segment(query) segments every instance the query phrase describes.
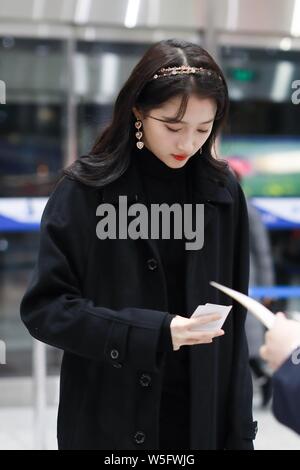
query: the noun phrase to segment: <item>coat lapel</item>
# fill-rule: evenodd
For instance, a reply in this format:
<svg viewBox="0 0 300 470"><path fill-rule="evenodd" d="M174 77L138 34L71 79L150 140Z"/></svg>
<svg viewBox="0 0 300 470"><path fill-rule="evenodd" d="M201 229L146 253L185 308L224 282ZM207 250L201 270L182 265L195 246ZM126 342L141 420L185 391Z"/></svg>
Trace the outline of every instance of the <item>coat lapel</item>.
<svg viewBox="0 0 300 470"><path fill-rule="evenodd" d="M204 222L205 228L213 218L219 204L231 204L233 201L231 194L225 184L216 174L216 170L212 169L204 159L199 158L193 161L193 167L191 167L190 176L191 184L190 201L194 204L205 204L205 209Z"/></svg>
<svg viewBox="0 0 300 470"><path fill-rule="evenodd" d="M141 178L140 178L137 167L134 163L134 159L132 159L129 166L122 176L112 183L102 189L102 202L111 204L118 208L120 194L127 197L128 208L131 204L140 203L147 205L147 200L143 190ZM154 239L149 238L147 239L138 240L141 242L146 242L151 251L153 257L160 260L159 251Z"/></svg>
<svg viewBox="0 0 300 470"><path fill-rule="evenodd" d="M209 234L213 230L217 230L217 225L214 229L213 223L217 218L217 214L221 206L230 205L233 203L233 198L226 184L220 178L214 169L210 167L208 163L202 159L194 160L194 167L191 173L191 178L190 199L193 204L204 204L204 247L199 250L186 250L186 303L187 315L191 315L198 304L207 302L209 298L209 292L210 288L209 281L209 269L212 266L207 266L207 253L209 252L209 257L213 263L214 250L217 248L212 246L208 251L206 244L209 243ZM204 253L204 248L206 248L206 256Z"/></svg>
<svg viewBox="0 0 300 470"><path fill-rule="evenodd" d="M122 195L127 196L128 205L134 203L138 202L142 202L143 198L142 188L141 181L139 177L137 169L132 161L129 166L125 172L116 180L103 188L102 189L102 202L109 203L114 205L118 205L119 201L119 196Z"/></svg>

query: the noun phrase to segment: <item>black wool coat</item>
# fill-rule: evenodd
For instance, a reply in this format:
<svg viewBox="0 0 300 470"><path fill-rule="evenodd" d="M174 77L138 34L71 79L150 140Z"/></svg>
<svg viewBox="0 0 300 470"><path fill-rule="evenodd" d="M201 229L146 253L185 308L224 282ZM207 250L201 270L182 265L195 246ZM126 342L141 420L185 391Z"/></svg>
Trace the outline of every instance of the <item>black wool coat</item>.
<svg viewBox="0 0 300 470"><path fill-rule="evenodd" d="M100 240L96 235L96 226L99 221L96 210L100 203L112 203L118 211L118 195L127 195L128 204L145 201L138 172L133 161L123 175L102 189L92 188L66 177L59 182L48 201L42 217L39 255L32 279L21 303L21 317L32 336L64 351L61 373L60 401L58 419L58 444L60 449L149 450L158 449L159 435L158 425L164 355L158 348L160 332L168 311L166 282L155 239L112 239ZM257 427L252 420L252 388L244 326L246 311L235 303L224 325L225 335L208 344L190 346L190 449L250 449ZM222 183L204 158L197 158L191 176L192 203L203 203L205 207L205 237L203 249L186 251L186 316L190 316L198 305L207 303L230 304L230 300L208 284L213 280L247 293L248 281L248 230L246 205L242 190L229 172L226 181Z"/></svg>

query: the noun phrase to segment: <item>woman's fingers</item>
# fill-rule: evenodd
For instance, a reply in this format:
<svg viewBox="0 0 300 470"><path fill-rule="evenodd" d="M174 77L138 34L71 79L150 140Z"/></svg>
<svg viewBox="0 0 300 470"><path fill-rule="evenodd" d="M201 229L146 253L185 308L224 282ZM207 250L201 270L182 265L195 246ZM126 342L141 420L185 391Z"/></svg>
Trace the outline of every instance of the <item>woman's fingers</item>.
<svg viewBox="0 0 300 470"><path fill-rule="evenodd" d="M186 338L187 344L199 344L210 343L212 342L214 338L222 336L225 334L223 330L218 330L216 331L198 332L198 334L197 335L195 331L194 333Z"/></svg>
<svg viewBox="0 0 300 470"><path fill-rule="evenodd" d="M209 324L210 323L221 319L222 317L218 314L205 314L207 315L202 315L198 317L189 319L190 325L189 325L191 329L197 325Z"/></svg>
<svg viewBox="0 0 300 470"><path fill-rule="evenodd" d="M176 352L182 345L187 345L202 344L211 343L215 337L224 336L224 331L220 329L216 330L214 325L212 325L212 330L204 331L199 328L200 325L206 325L213 322L217 321L221 318L219 314L211 314L205 315L195 318L187 318L176 315L170 323L173 348Z"/></svg>
<svg viewBox="0 0 300 470"><path fill-rule="evenodd" d="M220 329L222 330L218 330L215 335L215 337L222 336L225 334L224 330Z"/></svg>

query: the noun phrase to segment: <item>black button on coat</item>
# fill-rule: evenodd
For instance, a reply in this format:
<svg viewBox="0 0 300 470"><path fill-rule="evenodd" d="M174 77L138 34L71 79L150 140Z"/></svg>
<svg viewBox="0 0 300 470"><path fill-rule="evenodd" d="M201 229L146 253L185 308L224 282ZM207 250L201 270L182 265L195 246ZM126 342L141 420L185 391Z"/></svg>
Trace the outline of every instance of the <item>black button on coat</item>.
<svg viewBox="0 0 300 470"><path fill-rule="evenodd" d="M135 165L131 163L126 172L117 180L102 189L91 188L65 177L59 183L49 199L42 217L40 246L37 264L30 284L21 304L21 316L32 336L64 351L61 373L61 382L58 424L58 443L60 449L152 449L158 449L158 428L164 354L160 352L158 346L161 329L168 314L166 284L158 251L152 239L113 239L100 240L96 235L96 226L99 221L96 210L101 202L113 204L118 211L118 195L127 195L128 204L136 202L136 194L143 201L142 189ZM225 336L217 339L211 344L190 346L190 449L249 449L256 430L252 420L252 390L246 339L244 331L245 313L243 308L235 304L224 325ZM230 304L229 299L209 285L210 279L247 293L248 277L248 238L247 211L243 194L235 179L229 173L225 185L219 185L214 171L203 158L197 158L191 176L193 203L205 203L205 240L202 250L187 251L186 288L188 316L202 303Z"/></svg>

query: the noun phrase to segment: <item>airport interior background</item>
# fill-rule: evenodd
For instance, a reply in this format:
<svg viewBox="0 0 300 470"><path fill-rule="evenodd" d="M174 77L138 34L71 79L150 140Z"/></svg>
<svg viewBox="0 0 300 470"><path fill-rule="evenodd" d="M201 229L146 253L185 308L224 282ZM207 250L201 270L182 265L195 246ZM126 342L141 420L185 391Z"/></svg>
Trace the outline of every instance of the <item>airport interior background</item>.
<svg viewBox="0 0 300 470"><path fill-rule="evenodd" d="M198 43L208 49L221 65L228 82L230 99L230 119L218 146L219 156L237 161L243 168L243 189L260 213L270 239L275 278L273 290L259 296L272 298L274 312L283 309L294 317L300 316L300 107L292 97L295 90L291 85L300 79L300 0L111 0L0 0L0 83L5 85L5 100L3 92L0 107L0 338L6 347L6 363L0 366L0 449L55 448L55 420L61 352L53 348L42 349L32 339L20 321L19 306L37 256L41 213L61 169L90 150L95 137L110 119L115 97L134 66L147 48L158 40L175 37ZM254 412L260 422L257 447L263 449L300 449L300 438L277 423L272 416L271 405L261 410L258 395L254 401Z"/></svg>

